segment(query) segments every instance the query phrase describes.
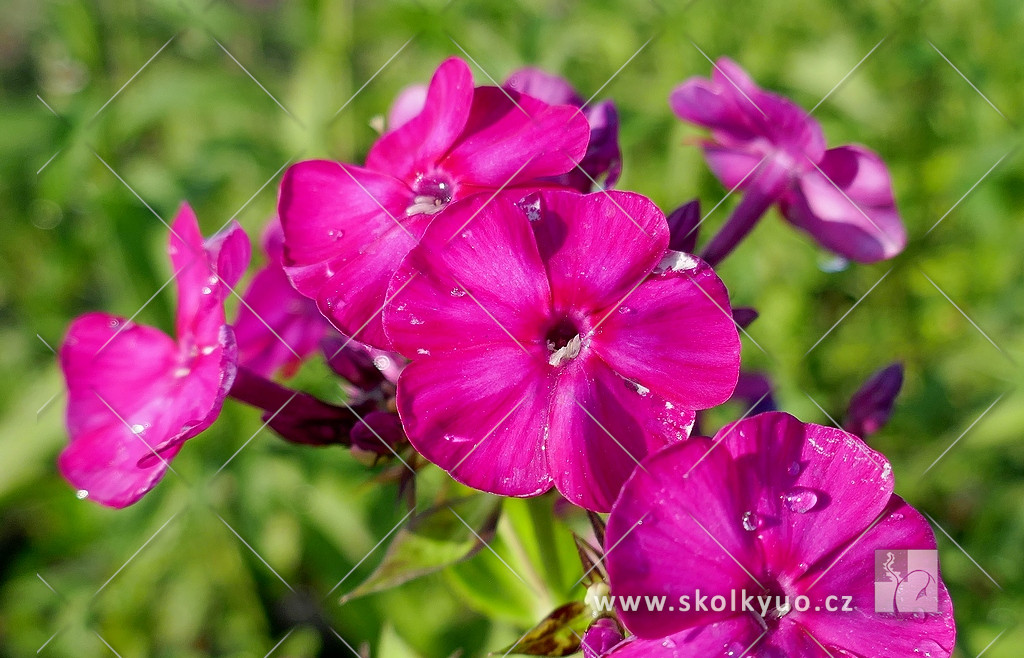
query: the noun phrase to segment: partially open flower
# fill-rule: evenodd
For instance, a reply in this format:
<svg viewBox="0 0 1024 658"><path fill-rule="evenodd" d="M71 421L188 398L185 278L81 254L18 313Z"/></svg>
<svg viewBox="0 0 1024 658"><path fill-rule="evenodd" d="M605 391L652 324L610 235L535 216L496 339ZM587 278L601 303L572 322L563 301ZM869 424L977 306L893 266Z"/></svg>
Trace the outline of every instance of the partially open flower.
<svg viewBox="0 0 1024 658"><path fill-rule="evenodd" d="M717 60L710 79L690 78L671 93L670 106L680 118L711 130L711 138L703 146L710 167L726 188L741 187L757 208L749 208L742 227L745 233L768 207L776 202L788 221L812 235L821 245L841 255L860 262L871 262L891 258L903 250L907 236L895 205L889 173L881 157L861 145L850 145L827 149L820 125L808 113L787 99L760 89L741 67L727 57ZM714 264L734 246L739 237L726 230L722 237L712 242L705 255Z"/></svg>
<svg viewBox="0 0 1024 658"><path fill-rule="evenodd" d="M58 355L68 388L67 427L72 440L57 461L62 474L84 496L110 507L124 507L137 501L161 479L184 442L207 428L217 416L236 373L236 349L234 336L224 317L224 298L244 271L249 259L249 241L237 223L204 244L194 212L184 204L175 218L168 248L178 293L175 340L157 329L102 313L90 313L73 321Z"/></svg>
<svg viewBox="0 0 1024 658"><path fill-rule="evenodd" d="M668 443L686 438L696 410L720 404L730 397L738 376L740 346L725 287L712 270L694 256L667 251L668 229L663 213L646 198L633 193L603 192L584 195L567 190L544 190L522 198L520 193L504 193L491 200L466 200L438 216L390 284L394 299L385 312L385 327L396 349L411 360L398 381L397 405L411 443L423 455L469 486L502 495L535 496L554 486L574 504L605 512L639 459Z"/></svg>

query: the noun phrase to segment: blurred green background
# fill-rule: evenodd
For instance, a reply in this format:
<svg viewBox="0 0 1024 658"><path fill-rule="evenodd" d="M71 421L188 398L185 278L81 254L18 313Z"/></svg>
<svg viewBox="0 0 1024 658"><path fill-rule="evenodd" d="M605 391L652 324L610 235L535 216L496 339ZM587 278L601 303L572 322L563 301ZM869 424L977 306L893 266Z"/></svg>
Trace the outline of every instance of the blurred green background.
<svg viewBox="0 0 1024 658"><path fill-rule="evenodd" d="M382 2L335 0L289 2L4 0L0 25L0 217L0 519L0 655L82 656L343 655L365 643L373 656L476 656L508 645L556 604L566 601L579 566L563 559L564 575L539 596L504 567L503 560L530 571L530 550L501 539L524 506L516 503L499 528L495 550L391 591L339 605L336 597L366 577L383 555L383 546L364 557L403 517L394 486L381 486L345 451L297 449L262 431L219 474L217 469L259 429L257 414L229 401L220 422L184 450L167 479L138 505L116 512L79 500L55 472L54 459L64 443L62 383L52 353L73 316L94 308L131 316L167 279L165 219L187 198L208 233L235 216L253 236L274 211L276 183L285 164L310 156L359 161L376 136L371 124L404 85L426 81L443 57L471 56L478 84L498 80L522 65L537 65L570 78L584 96L612 97L620 108L625 169L619 188L642 191L668 210L696 195L708 211L726 195L691 144L699 132L675 120L665 101L674 84L711 69L706 57L733 56L764 86L782 91L815 111L831 143L861 142L880 152L889 164L910 239L905 253L890 263L842 268L772 213L720 270L738 305L755 305L762 313L744 342L746 363L775 377L782 406L807 421L840 420L847 398L871 372L896 359L907 364L906 385L890 425L870 442L893 460L897 492L935 519L945 582L952 592L959 629L957 656L1017 657L1023 643L1024 413L1019 362L1024 345L1024 203L1018 122L1024 114L1024 6L1015 0L819 2L520 1ZM138 321L169 328L174 294L165 289L139 314ZM718 227L737 200L731 196L709 215L706 228ZM315 366L301 380L323 386Z"/></svg>

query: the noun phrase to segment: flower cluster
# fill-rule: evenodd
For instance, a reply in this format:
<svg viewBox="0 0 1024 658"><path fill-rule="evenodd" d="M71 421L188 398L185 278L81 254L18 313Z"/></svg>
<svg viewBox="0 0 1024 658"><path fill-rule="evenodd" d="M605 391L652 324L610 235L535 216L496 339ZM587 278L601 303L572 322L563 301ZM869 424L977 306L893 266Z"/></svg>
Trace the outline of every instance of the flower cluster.
<svg viewBox="0 0 1024 658"><path fill-rule="evenodd" d="M301 445L344 445L370 465L406 454L414 464L433 463L467 486L501 496L532 497L555 488L566 502L608 517L598 578L614 599L660 597L673 601L702 590L715 597L746 590L774 598L804 597L814 608L768 605L756 613L685 608L651 611L617 604L599 614L579 645L587 656L950 656L955 633L950 598L937 574L918 591L937 600L935 611L875 612L874 551L935 549L934 536L924 518L894 493L890 464L861 440L886 424L902 382L902 366L883 368L853 396L843 429L809 425L779 411L768 374L740 371L740 330L757 318L755 309L734 307L715 269L771 206L830 251L865 263L895 256L906 240L882 158L860 145L827 149L820 126L796 104L761 89L731 60L718 60L711 77L686 80L669 98L680 118L711 130L702 145L709 166L723 184L744 194L732 215L696 256L699 202L688 202L668 215L639 193L613 190L623 168L615 105L607 100L591 105L562 79L535 69L518 70L501 86L475 86L467 63L453 57L441 64L428 84L409 87L394 101L385 131L359 164L312 159L290 167L280 183L278 214L262 235L265 263L245 287L234 322L227 321L225 303L247 268L250 244L237 223L204 241L194 213L184 205L171 226L169 254L179 301L174 336L109 315L90 313L74 321L59 353L69 392L67 423L71 441L57 463L81 497L112 507L130 506L157 484L184 443L212 425L228 396L261 409L266 423L284 439ZM281 384L317 352L340 381L337 400L328 402ZM701 437L709 409L737 399L748 412L710 439ZM840 594L849 598L849 615L834 614L819 604Z"/></svg>

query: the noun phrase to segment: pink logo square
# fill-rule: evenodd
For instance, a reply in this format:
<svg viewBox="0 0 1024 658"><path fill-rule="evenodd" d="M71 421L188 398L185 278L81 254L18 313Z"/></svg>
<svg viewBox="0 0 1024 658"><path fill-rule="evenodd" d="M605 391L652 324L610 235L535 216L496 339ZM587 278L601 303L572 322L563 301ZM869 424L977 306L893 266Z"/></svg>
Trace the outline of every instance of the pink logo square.
<svg viewBox="0 0 1024 658"><path fill-rule="evenodd" d="M938 554L936 550L883 550L875 550L875 611L889 613L938 613Z"/></svg>

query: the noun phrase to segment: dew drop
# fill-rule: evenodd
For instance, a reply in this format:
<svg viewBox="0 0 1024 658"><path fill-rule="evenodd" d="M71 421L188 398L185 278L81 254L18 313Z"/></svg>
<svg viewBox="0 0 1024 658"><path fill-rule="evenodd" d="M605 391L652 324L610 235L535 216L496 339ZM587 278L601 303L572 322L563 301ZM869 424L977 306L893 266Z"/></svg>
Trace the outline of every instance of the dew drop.
<svg viewBox="0 0 1024 658"><path fill-rule="evenodd" d="M929 639L923 639L915 649L915 654L919 654L926 657L944 655L942 647L936 641Z"/></svg>
<svg viewBox="0 0 1024 658"><path fill-rule="evenodd" d="M675 641L670 638L666 638L662 641L661 645L663 648L667 648L671 649L676 647Z"/></svg>
<svg viewBox="0 0 1024 658"><path fill-rule="evenodd" d="M131 431L136 435L140 434L144 431L145 427L143 425L139 424L133 424L131 427Z"/></svg>
<svg viewBox="0 0 1024 658"><path fill-rule="evenodd" d="M89 495L88 491L84 489L80 489L74 494L78 500L82 500L86 499Z"/></svg>
<svg viewBox="0 0 1024 658"><path fill-rule="evenodd" d="M413 315L412 317L411 315L409 322L413 325L420 325L425 324L423 320Z"/></svg>
<svg viewBox="0 0 1024 658"><path fill-rule="evenodd" d="M335 229L330 229L327 233L328 237L333 240L336 241L340 240L344 235L343 231Z"/></svg>
<svg viewBox="0 0 1024 658"><path fill-rule="evenodd" d="M190 372L190 368L182 366L178 368L174 371L174 376L177 378L185 378Z"/></svg>
<svg viewBox="0 0 1024 658"><path fill-rule="evenodd" d="M760 520L757 514L752 511L746 511L742 517L742 525L745 530L751 532L756 531L760 526Z"/></svg>
<svg viewBox="0 0 1024 658"><path fill-rule="evenodd" d="M802 514L812 510L818 501L818 495L812 490L800 487L796 487L787 492L783 497L786 505L790 511Z"/></svg>
<svg viewBox="0 0 1024 658"><path fill-rule="evenodd" d="M454 287L450 292L451 297L459 298L464 297L467 292L457 287Z"/></svg>
<svg viewBox="0 0 1024 658"><path fill-rule="evenodd" d="M420 355L430 355L430 351L427 349L421 348L419 348L415 351Z"/></svg>
<svg viewBox="0 0 1024 658"><path fill-rule="evenodd" d="M212 289L210 287L204 286L201 290L202 294L207 295L208 295L212 293Z"/></svg>
<svg viewBox="0 0 1024 658"><path fill-rule="evenodd" d="M620 306L618 309L618 313L623 314L627 314L632 313L632 309L628 307L624 306Z"/></svg>
<svg viewBox="0 0 1024 658"><path fill-rule="evenodd" d="M892 513L890 517L892 520L897 521L903 520L904 516L903 514L899 513Z"/></svg>
<svg viewBox="0 0 1024 658"><path fill-rule="evenodd" d="M112 329L116 328L120 325L120 321L117 319L113 319L108 322L108 327Z"/></svg>
<svg viewBox="0 0 1024 658"><path fill-rule="evenodd" d="M379 370L383 371L391 367L391 362L390 358L384 355L379 355L373 358L373 362L374 366Z"/></svg>
<svg viewBox="0 0 1024 658"><path fill-rule="evenodd" d="M798 475L801 471L801 466L798 461L794 461L789 465L787 469L787 473L792 476Z"/></svg>
<svg viewBox="0 0 1024 658"><path fill-rule="evenodd" d="M202 348L201 347L200 353L203 355L210 355L215 350L215 346L206 346Z"/></svg>
<svg viewBox="0 0 1024 658"><path fill-rule="evenodd" d="M212 286L215 286L218 282L219 280L217 276L213 275L212 275L208 278L207 282Z"/></svg>

